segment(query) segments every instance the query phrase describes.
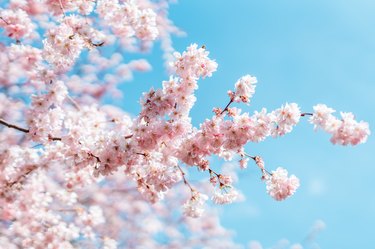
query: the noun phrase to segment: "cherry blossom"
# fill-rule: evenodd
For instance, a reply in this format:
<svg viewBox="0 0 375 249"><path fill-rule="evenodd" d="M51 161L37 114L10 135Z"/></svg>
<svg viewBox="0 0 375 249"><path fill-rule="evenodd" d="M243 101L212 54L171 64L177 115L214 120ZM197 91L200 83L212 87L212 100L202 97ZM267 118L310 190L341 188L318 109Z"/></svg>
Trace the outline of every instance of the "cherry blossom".
<svg viewBox="0 0 375 249"><path fill-rule="evenodd" d="M29 17L26 12L20 9L16 10L6 9L0 9L0 27L4 29L7 36L14 39L19 40L23 38L31 38L35 28L35 26Z"/></svg>
<svg viewBox="0 0 375 249"><path fill-rule="evenodd" d="M272 171L271 176L267 177L266 181L267 189L268 194L276 200L279 201L283 200L289 197L294 194L296 190L300 185L299 179L296 176L292 175L288 178L288 171L283 168L279 167L274 171Z"/></svg>
<svg viewBox="0 0 375 249"><path fill-rule="evenodd" d="M331 141L333 144L348 145L348 144L355 145L366 142L367 138L370 134L369 123L362 121L358 122L354 119L354 115L350 113L341 112L341 120L338 119L331 114L336 111L323 104L318 105L314 106L314 113L310 119L310 122L314 124L314 129L320 128L329 133L332 134Z"/></svg>
<svg viewBox="0 0 375 249"><path fill-rule="evenodd" d="M250 98L252 97L255 92L255 84L257 83L257 79L256 78L249 75L248 75L241 77L235 84L235 94L237 98L236 101L241 101L245 103L246 103L250 102Z"/></svg>
<svg viewBox="0 0 375 249"><path fill-rule="evenodd" d="M213 196L212 197L212 201L216 204L220 204L220 205L232 203L233 202L238 198L239 194L232 186L228 185L224 186L222 186L217 190L215 191Z"/></svg>
<svg viewBox="0 0 375 249"><path fill-rule="evenodd" d="M195 218L200 217L203 215L204 210L204 206L205 202L208 198L206 195L198 193L194 191L193 190L192 197L183 205L184 213L185 215L191 217Z"/></svg>

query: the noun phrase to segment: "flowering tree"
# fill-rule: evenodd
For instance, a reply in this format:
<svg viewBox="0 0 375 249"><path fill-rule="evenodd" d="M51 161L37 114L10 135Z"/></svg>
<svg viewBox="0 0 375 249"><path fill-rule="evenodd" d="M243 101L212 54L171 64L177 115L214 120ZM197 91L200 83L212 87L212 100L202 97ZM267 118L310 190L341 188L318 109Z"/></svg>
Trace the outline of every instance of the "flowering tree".
<svg viewBox="0 0 375 249"><path fill-rule="evenodd" d="M131 0L11 0L0 8L0 26L2 30L0 84L0 173L0 247L5 248L196 248L203 245L209 248L236 248L230 233L221 226L216 214L203 214L209 197L216 204L229 204L241 196L234 186L236 177L233 167L227 167L218 172L211 167L209 157L215 155L231 162L235 166L245 170L251 160L259 169L261 178L265 183L267 193L277 201L285 200L296 192L300 184L298 178L283 168L267 169L262 157L245 151L244 146L249 143L258 143L269 137L280 137L290 132L300 119L307 118L315 127L332 135L331 143L341 145L356 145L365 142L370 132L367 122L355 121L353 113L341 113L341 118L335 118L333 109L321 103L314 106L312 112L303 112L296 103L286 103L276 110L270 111L263 109L250 114L232 106L233 102L249 105L258 80L251 75L241 76L228 93L228 104L213 108L213 115L197 127L192 125L189 113L196 100L194 94L198 87L198 81L212 75L217 70L217 63L210 58L205 46L191 45L182 53L174 52L170 37L181 33L167 17L169 1ZM104 104L103 96L120 96L117 85L132 78L133 71L149 71L152 67L145 59L126 61L122 56L128 52L142 52L150 50L155 39L160 41L171 77L142 95L140 113L134 117L114 106ZM186 173L192 167L197 168L202 176L202 183L192 185Z"/></svg>

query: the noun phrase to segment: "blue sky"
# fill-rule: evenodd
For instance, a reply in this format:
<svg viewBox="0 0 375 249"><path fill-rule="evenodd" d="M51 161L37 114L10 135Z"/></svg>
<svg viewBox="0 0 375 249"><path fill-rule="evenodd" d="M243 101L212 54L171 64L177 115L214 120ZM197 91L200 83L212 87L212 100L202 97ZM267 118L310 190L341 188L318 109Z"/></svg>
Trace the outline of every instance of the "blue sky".
<svg viewBox="0 0 375 249"><path fill-rule="evenodd" d="M265 107L271 111L286 102L297 102L305 112L309 112L316 103L324 103L339 111L352 111L358 120L364 120L370 123L370 129L375 123L375 83L374 76L375 54L375 2L360 0L280 0L216 1L182 0L171 7L170 14L172 20L187 33L186 37L174 39L174 45L179 52L191 43L204 44L219 64L218 70L212 78L201 81L197 96L198 100L192 112L193 122L197 125L212 114L212 107L223 107L227 101L226 93L240 76L247 74L255 75L259 82L251 106L242 106L244 111L252 112ZM306 120L302 120L293 133L278 139L270 139L260 144L250 144L245 148L252 154L262 155L269 169L275 169L281 165L300 178L301 186L295 196L283 202L275 202L265 192L265 186L259 179L259 171L254 166L240 173L240 182L238 186L246 195L247 201L223 207L221 214L225 226L236 231L236 241L245 245L251 240L259 240L267 247L285 237L293 242L301 242L315 220L322 219L327 227L318 237L317 241L322 248L337 249L374 248L375 202L374 185L375 165L373 157L375 150L374 140L371 135L366 144L355 147L343 147L331 145L328 134L313 131L313 127ZM160 87L160 82L168 78L161 64L160 50L156 46L150 59L154 68L153 72L145 76L137 75L135 81L124 86L125 94L124 102L125 108L136 110L134 103L139 100L140 92L148 90L151 86Z"/></svg>

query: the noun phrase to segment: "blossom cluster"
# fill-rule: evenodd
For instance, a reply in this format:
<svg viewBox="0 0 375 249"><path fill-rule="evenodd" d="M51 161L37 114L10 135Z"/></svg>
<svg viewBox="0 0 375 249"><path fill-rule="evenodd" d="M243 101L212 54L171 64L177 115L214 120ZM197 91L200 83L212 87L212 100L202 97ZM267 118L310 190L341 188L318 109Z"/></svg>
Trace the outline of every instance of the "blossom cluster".
<svg viewBox="0 0 375 249"><path fill-rule="evenodd" d="M335 112L335 109L330 108L323 104L319 104L313 107L314 113L310 119L310 123L314 124L315 129L320 128L332 135L331 140L332 144L349 145L347 144L355 145L366 142L367 138L370 134L370 131L368 123L363 121L358 122L354 119L354 115L351 113L341 112L341 120L336 118L331 114Z"/></svg>
<svg viewBox="0 0 375 249"><path fill-rule="evenodd" d="M85 18L76 16L70 16L63 19L65 21L55 27L51 28L46 35L48 37L43 41L44 45L43 56L45 60L54 66L55 70L64 72L71 68L84 48L91 48L101 45L105 35L92 27Z"/></svg>
<svg viewBox="0 0 375 249"><path fill-rule="evenodd" d="M287 170L280 167L278 167L274 172L273 170L271 176L267 177L266 181L268 194L276 200L279 201L283 200L290 196L294 194L296 190L300 185L299 179L296 176L292 175L288 178L288 172Z"/></svg>
<svg viewBox="0 0 375 249"><path fill-rule="evenodd" d="M22 38L31 38L36 27L33 23L29 17L26 12L20 9L16 10L6 9L0 9L0 28L3 28L7 36L14 39L19 40Z"/></svg>
<svg viewBox="0 0 375 249"><path fill-rule="evenodd" d="M112 30L116 35L126 37L130 37L135 36L142 40L155 40L159 33L157 28L156 17L156 13L150 8L143 8L138 4L134 1L126 1L120 4L118 0L99 0L97 4L97 11L100 17L102 18L106 25L110 26Z"/></svg>

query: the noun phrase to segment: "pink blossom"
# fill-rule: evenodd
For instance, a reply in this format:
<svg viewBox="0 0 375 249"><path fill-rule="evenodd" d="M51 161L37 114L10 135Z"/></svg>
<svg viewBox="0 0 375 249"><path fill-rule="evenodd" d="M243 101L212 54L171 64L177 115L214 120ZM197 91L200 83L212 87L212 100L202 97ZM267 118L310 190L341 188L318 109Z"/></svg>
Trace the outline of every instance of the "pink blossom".
<svg viewBox="0 0 375 249"><path fill-rule="evenodd" d="M249 158L243 158L239 161L241 169L246 169L248 164Z"/></svg>
<svg viewBox="0 0 375 249"><path fill-rule="evenodd" d="M275 137L288 133L299 121L301 113L297 104L286 104L269 114L265 108L252 114L230 105L234 102L249 103L255 91L256 78L249 75L242 76L235 84L235 91L229 91L229 104L214 108L214 114L195 126L190 113L197 99L195 94L201 78L211 77L218 65L210 56L205 46L191 45L181 53L174 51L171 35L183 33L168 19L169 1L133 0L10 0L0 11L0 26L9 38L0 44L0 124L0 248L11 248L127 248L198 248L202 247L222 249L239 247L232 241L232 235L221 225L214 209L205 203L209 195L215 204L228 204L242 197L232 185L239 179L230 163L216 169L210 158L218 156L228 161L240 159L240 168L247 168L249 157L253 159L267 185L267 191L274 199L281 200L293 194L300 184L295 176L289 176L286 170L279 168L271 174L265 168L261 156L252 157L245 153L245 146L250 142L258 143L271 135ZM141 96L139 113L130 114L106 101L122 95L117 86L134 78L133 74L150 70L152 66L144 59L131 60L127 52L147 52L156 40L160 43L166 61L171 67L171 74L159 86L155 86ZM310 122L331 134L333 143L354 145L365 142L370 133L368 123L355 121L352 113L342 113L341 121L332 115L333 109L318 104ZM203 175L204 182L192 180L183 171L198 170L197 176ZM157 238L161 236L168 238L161 245Z"/></svg>
<svg viewBox="0 0 375 249"><path fill-rule="evenodd" d="M225 186L221 187L217 190L215 190L214 194L212 197L213 202L216 204L218 204L222 205L231 203L237 199L239 195L238 193L233 187L228 185L229 186Z"/></svg>
<svg viewBox="0 0 375 249"><path fill-rule="evenodd" d="M183 206L183 211L184 215L194 218L200 217L203 215L204 211L204 207L205 203L208 198L206 195L194 191L192 196Z"/></svg>
<svg viewBox="0 0 375 249"><path fill-rule="evenodd" d="M284 135L292 131L293 127L294 126L299 122L301 115L300 109L296 103L286 103L286 104L272 112L272 117L275 124L272 130L271 131L271 135L275 137Z"/></svg>
<svg viewBox="0 0 375 249"><path fill-rule="evenodd" d="M220 174L219 176L219 180L221 184L227 185L231 185L233 182L232 177L229 175Z"/></svg>
<svg viewBox="0 0 375 249"><path fill-rule="evenodd" d="M0 27L5 29L6 35L17 40L19 40L23 38L30 38L34 32L35 26L25 11L20 9L16 10L4 9L0 9Z"/></svg>
<svg viewBox="0 0 375 249"><path fill-rule="evenodd" d="M255 158L255 162L260 169L263 170L265 169L265 164L263 160L260 156L256 156Z"/></svg>
<svg viewBox="0 0 375 249"><path fill-rule="evenodd" d="M257 82L257 78L250 75L246 75L244 76L243 76L236 82L235 87L235 94L237 98L235 100L238 102L243 101L241 102L248 103L249 103L251 98L255 92L255 85Z"/></svg>
<svg viewBox="0 0 375 249"><path fill-rule="evenodd" d="M204 78L208 76L209 77L216 71L217 67L217 63L214 61L208 58L209 52L204 48L198 48L198 44L191 44L187 49L187 51L182 54L175 52L174 54L175 60L172 64L175 71L178 76L184 79L195 79L200 77Z"/></svg>
<svg viewBox="0 0 375 249"><path fill-rule="evenodd" d="M300 185L299 180L296 176L292 175L288 178L288 171L283 168L279 167L275 170L277 171L272 171L272 173L270 177L266 180L267 189L267 193L276 200L279 201L283 200L294 194Z"/></svg>
<svg viewBox="0 0 375 249"><path fill-rule="evenodd" d="M273 126L273 114L268 114L266 108L261 108L263 109L259 112L255 111L251 118L254 126L252 136L250 137L251 141L255 142L259 142L264 140L266 137L270 135L271 130Z"/></svg>
<svg viewBox="0 0 375 249"><path fill-rule="evenodd" d="M314 114L310 117L309 121L313 124L314 124L314 129L321 128L328 132L333 132L330 129L331 126L330 123L335 122L335 117L331 114L335 112L335 110L331 108L330 108L323 104L319 104L313 107L314 111Z"/></svg>
<svg viewBox="0 0 375 249"><path fill-rule="evenodd" d="M362 121L358 122L354 119L354 115L351 113L347 113L341 112L342 119L338 128L333 134L331 141L333 144L348 145L348 144L355 145L366 142L367 138L370 134L369 126L367 122Z"/></svg>
<svg viewBox="0 0 375 249"><path fill-rule="evenodd" d="M127 1L121 4L116 0L99 0L97 4L97 8L96 10L100 18L104 21L107 26L110 26L113 31L116 35L121 36L130 37L135 36L139 39L144 40L155 40L159 33L158 28L157 30L156 16L155 12L149 8L143 8L139 5L138 5L133 1Z"/></svg>
<svg viewBox="0 0 375 249"><path fill-rule="evenodd" d="M320 128L329 133L332 134L331 141L333 144L348 145L348 144L355 145L366 142L367 141L367 137L371 134L368 123L363 121L358 122L354 119L354 115L350 113L341 112L342 119L340 120L333 116L332 114L334 110L322 104L317 104L319 105L314 106L314 112L312 117L310 118L310 122L314 124L314 129Z"/></svg>

